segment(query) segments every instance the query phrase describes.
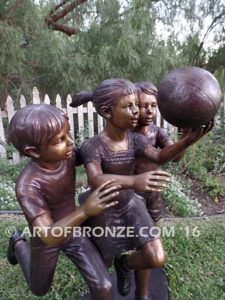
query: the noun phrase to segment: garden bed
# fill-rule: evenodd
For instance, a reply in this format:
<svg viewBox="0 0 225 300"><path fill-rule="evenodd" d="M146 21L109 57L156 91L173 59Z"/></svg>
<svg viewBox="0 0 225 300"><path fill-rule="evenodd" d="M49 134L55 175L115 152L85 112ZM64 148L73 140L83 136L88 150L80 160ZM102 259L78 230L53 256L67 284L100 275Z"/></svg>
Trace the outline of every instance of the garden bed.
<svg viewBox="0 0 225 300"><path fill-rule="evenodd" d="M193 180L192 183L191 195L196 198L197 198L200 204L201 204L201 208L204 214L205 215L210 216L220 214L224 214L225 212L225 197L223 196L211 196L207 193L204 190L201 183L199 181ZM221 176L221 180L225 183L225 176Z"/></svg>

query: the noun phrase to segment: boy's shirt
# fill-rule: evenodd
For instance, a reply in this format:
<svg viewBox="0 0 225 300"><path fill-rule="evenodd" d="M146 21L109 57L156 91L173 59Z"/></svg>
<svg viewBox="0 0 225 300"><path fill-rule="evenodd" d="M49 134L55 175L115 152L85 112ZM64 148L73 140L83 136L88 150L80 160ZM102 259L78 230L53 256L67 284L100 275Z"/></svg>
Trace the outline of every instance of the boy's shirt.
<svg viewBox="0 0 225 300"><path fill-rule="evenodd" d="M169 137L164 129L157 126L153 124L151 124L148 129L149 129L147 134L145 135L144 135L148 141L149 144L155 148L159 148L162 149L168 145L168 143L173 143L171 138ZM134 174L138 174L149 171L157 170L157 164L151 162L147 159L142 157L140 157L136 159L135 170Z"/></svg>
<svg viewBox="0 0 225 300"><path fill-rule="evenodd" d="M41 168L35 161L31 160L21 173L17 181L16 188L16 193L17 199L30 226L35 218L43 214L48 214L52 218L54 222L58 221L72 212L76 209L74 200L75 192L75 164L76 160L74 151L72 158L61 161L59 168L55 170L49 170Z"/></svg>

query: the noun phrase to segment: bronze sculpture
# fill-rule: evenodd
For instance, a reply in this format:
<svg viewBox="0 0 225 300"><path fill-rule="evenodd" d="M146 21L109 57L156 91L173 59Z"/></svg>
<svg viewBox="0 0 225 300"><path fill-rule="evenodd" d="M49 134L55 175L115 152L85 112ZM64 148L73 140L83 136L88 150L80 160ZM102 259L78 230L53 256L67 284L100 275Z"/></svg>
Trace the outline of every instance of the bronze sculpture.
<svg viewBox="0 0 225 300"><path fill-rule="evenodd" d="M112 299L112 287L108 272L103 263L98 251L87 237L79 236L74 237L72 229L78 226L89 217L101 212L118 203L113 198L119 193L114 190L120 188L112 181L108 181L93 192L83 206L76 208L74 200L75 190L75 166L80 164L79 153L74 150L67 116L59 109L50 105L42 104L28 106L16 112L9 125L8 140L14 145L21 154L32 158L18 178L16 186L16 195L26 218L31 232L30 243L26 241L21 231L17 232L10 238L7 255L10 263L14 265L19 262L29 287L34 294L41 296L47 293L52 281L59 253L63 251L67 256L77 267L89 286L93 299Z"/></svg>
<svg viewBox="0 0 225 300"><path fill-rule="evenodd" d="M89 183L94 189L107 180L111 179L115 179L115 183L121 186L120 194L116 198L120 204L111 208L100 215L89 219L88 223L93 228L99 226L112 228L117 227L132 227L134 230L132 238L126 236L122 238L106 236L102 236L98 238L93 237L93 240L101 254L107 266L111 265L115 256L115 264L118 280L118 289L121 295L128 295L130 287L130 276L131 270L147 269L163 265L165 257L163 247L158 235L150 230L155 226L142 200L133 191L160 191L165 187L169 180L169 175L162 171L152 171L133 176L134 168L134 159L139 156L143 156L157 164L162 164L167 162L176 157L177 155L199 139L211 128L211 124L206 127L194 131L190 130L186 136L181 139L178 143L169 146L160 151L150 146L146 139L140 134L128 130L136 127L139 115L137 94L138 90L130 81L123 79L111 79L102 81L93 93L82 92L74 96L71 106L77 106L88 101L93 101L97 111L106 121L106 126L103 132L87 141L82 146L82 154L88 177ZM119 255L123 252L137 247L137 251L128 255ZM140 234L141 228L149 228L148 232L144 236Z"/></svg>

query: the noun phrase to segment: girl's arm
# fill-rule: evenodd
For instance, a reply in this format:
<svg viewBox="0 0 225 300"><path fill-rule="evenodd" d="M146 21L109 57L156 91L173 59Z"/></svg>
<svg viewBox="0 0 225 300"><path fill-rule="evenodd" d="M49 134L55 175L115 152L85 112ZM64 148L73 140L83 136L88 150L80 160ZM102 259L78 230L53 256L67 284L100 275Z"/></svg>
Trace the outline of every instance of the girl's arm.
<svg viewBox="0 0 225 300"><path fill-rule="evenodd" d="M165 148L161 150L155 149L152 147L147 147L144 152L144 156L157 164L163 164L168 162L174 159L175 158L186 149L190 146L195 143L212 129L213 125L213 121L211 121L204 127L203 127L196 129L190 129L188 133L180 140L176 143Z"/></svg>
<svg viewBox="0 0 225 300"><path fill-rule="evenodd" d="M137 175L128 175L104 174L103 173L100 162L94 161L87 163L86 168L88 178L88 182L91 187L95 188L99 186L108 180L114 180L114 184L121 187L121 189L125 189L130 188L134 189L138 191L154 191L159 192L163 190L168 184L170 180L170 175L166 172L160 170L147 172Z"/></svg>

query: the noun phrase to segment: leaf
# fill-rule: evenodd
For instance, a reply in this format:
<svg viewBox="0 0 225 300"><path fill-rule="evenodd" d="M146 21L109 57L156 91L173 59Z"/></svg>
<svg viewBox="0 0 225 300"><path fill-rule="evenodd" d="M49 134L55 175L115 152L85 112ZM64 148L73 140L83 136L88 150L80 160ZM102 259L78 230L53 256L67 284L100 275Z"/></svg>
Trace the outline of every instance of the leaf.
<svg viewBox="0 0 225 300"><path fill-rule="evenodd" d="M216 203L219 203L219 199L220 198L216 197L212 200Z"/></svg>

